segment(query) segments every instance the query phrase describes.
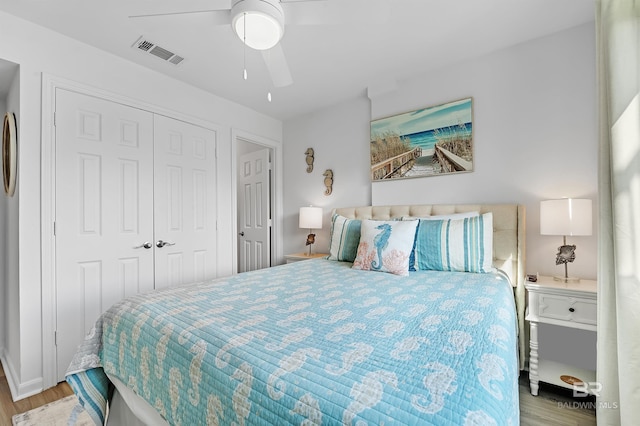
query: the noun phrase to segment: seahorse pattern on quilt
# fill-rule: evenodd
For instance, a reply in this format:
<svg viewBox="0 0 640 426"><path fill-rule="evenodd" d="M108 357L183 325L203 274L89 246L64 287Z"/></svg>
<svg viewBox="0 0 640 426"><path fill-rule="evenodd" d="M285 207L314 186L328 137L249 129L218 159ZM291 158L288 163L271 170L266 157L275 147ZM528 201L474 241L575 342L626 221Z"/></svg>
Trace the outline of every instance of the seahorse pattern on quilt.
<svg viewBox="0 0 640 426"><path fill-rule="evenodd" d="M171 425L290 424L446 424L519 425L515 307L510 285L499 275L428 271L413 272L407 277L353 270L350 263L317 259L137 296L121 301L102 316L84 358L93 357L91 363L77 364L70 368L68 382L84 383L79 377L104 375L101 368L118 378L154 406ZM79 392L87 407L99 406L106 394L99 398Z"/></svg>

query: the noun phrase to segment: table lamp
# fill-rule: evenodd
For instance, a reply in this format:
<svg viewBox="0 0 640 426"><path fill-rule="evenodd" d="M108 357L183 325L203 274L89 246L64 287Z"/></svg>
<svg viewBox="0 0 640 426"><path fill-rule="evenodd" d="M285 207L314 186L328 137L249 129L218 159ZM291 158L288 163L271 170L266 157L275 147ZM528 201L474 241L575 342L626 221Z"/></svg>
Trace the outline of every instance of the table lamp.
<svg viewBox="0 0 640 426"><path fill-rule="evenodd" d="M323 209L319 207L308 206L310 207L301 207L299 213L299 228L304 228L309 229L309 233L307 237L306 243L309 247L308 257L312 255L312 246L315 241L315 234L312 233L312 229L322 229L322 223Z"/></svg>
<svg viewBox="0 0 640 426"><path fill-rule="evenodd" d="M559 247L556 256L556 265L564 264L564 277L554 276L554 279L566 282L576 282L580 279L573 277L569 277L567 264L575 260L575 245L567 245L567 236L587 236L592 235L592 201L589 199L576 199L566 198L562 199L540 201L540 231L541 235L563 235L563 245Z"/></svg>

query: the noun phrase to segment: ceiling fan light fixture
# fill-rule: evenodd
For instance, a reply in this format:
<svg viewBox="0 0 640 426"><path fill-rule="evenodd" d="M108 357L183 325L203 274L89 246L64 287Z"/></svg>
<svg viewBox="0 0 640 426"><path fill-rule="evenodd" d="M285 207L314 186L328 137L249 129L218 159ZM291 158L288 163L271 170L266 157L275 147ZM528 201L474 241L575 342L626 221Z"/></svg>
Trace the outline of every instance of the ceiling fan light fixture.
<svg viewBox="0 0 640 426"><path fill-rule="evenodd" d="M237 0L233 5L231 10L232 20L232 26L237 35L247 46L257 50L266 50L271 48L277 44L283 36L284 30L284 12L278 0Z"/></svg>

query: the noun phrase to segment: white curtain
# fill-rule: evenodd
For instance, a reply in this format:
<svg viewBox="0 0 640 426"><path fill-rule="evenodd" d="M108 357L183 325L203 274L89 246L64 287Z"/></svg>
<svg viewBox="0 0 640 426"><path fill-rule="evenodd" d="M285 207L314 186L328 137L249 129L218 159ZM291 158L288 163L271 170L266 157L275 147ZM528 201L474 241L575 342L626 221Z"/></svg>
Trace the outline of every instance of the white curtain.
<svg viewBox="0 0 640 426"><path fill-rule="evenodd" d="M599 204L600 208L598 262L598 352L597 379L600 391L597 400L597 425L640 425L640 0L596 0L597 50L600 130L599 169Z"/></svg>

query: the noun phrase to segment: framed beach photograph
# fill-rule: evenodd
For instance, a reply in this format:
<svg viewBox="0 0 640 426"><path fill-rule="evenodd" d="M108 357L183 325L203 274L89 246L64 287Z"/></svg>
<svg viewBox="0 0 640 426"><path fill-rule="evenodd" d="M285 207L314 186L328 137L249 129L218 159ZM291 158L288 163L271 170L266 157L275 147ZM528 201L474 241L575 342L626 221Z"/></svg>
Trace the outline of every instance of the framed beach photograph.
<svg viewBox="0 0 640 426"><path fill-rule="evenodd" d="M473 171L473 149L472 98L467 98L371 121L370 141L371 181L433 176Z"/></svg>

